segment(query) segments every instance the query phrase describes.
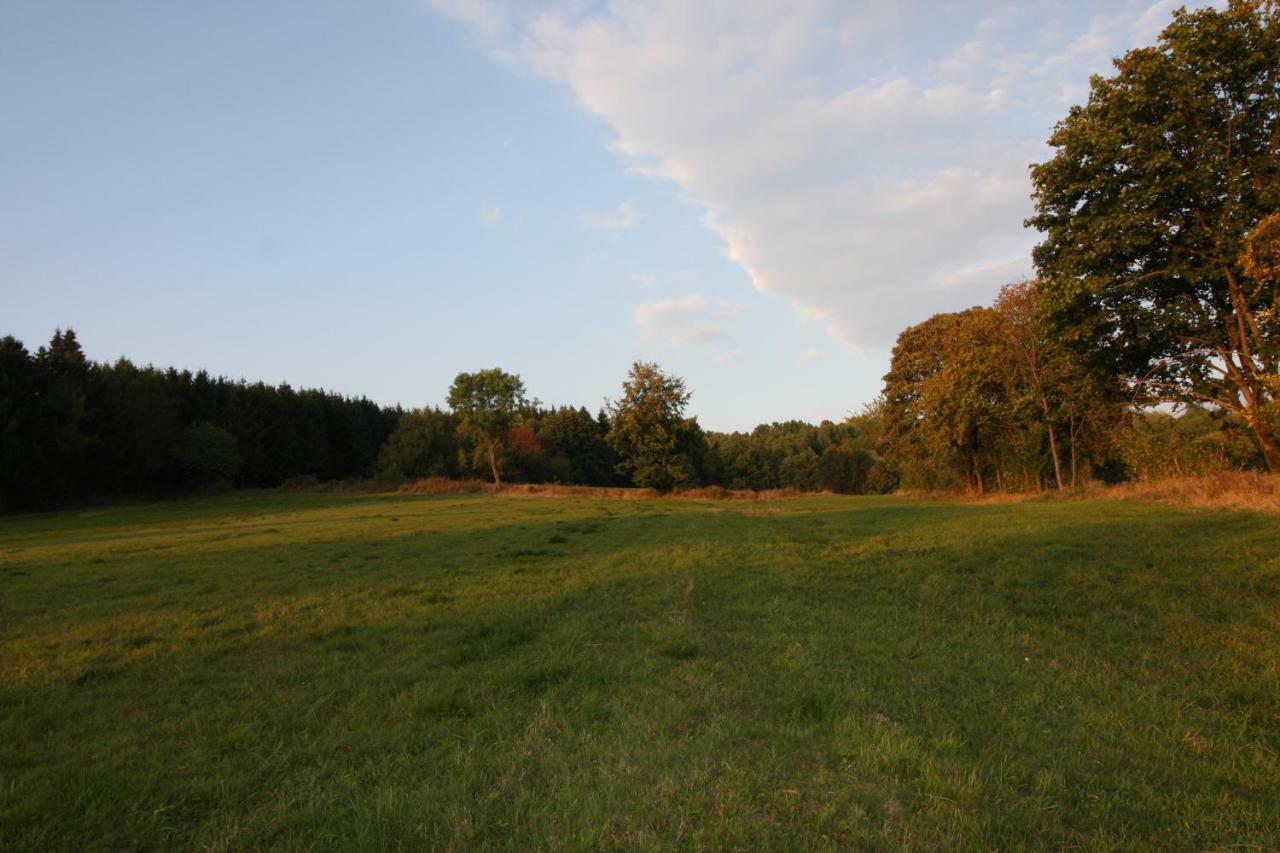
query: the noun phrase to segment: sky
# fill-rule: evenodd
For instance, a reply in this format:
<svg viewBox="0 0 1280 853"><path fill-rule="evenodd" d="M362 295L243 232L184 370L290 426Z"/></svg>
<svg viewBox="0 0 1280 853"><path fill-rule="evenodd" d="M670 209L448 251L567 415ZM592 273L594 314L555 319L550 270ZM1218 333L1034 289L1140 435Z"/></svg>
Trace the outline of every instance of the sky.
<svg viewBox="0 0 1280 853"><path fill-rule="evenodd" d="M877 396L897 332L934 314L990 302L1001 285L1032 275L1029 164L1048 158L1047 135L1116 55L1154 40L1177 4L1163 0L967 2L825 0L369 0L189 3L0 0L0 330L36 349L58 328L74 327L90 358L199 369L236 378L327 389L407 407L442 404L455 374L495 366L518 373L541 402L599 408L638 358L686 378L702 425L724 431L785 419L840 420Z"/></svg>

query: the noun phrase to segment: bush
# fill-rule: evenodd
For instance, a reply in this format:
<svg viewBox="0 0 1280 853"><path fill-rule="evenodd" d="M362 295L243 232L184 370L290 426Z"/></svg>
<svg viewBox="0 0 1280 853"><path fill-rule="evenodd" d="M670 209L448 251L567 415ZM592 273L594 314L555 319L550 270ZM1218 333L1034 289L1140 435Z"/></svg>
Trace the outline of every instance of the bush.
<svg viewBox="0 0 1280 853"><path fill-rule="evenodd" d="M400 482L426 477L453 476L458 473L458 459L457 418L450 414L431 407L403 413L396 427L379 452L375 470L378 477L391 482Z"/></svg>

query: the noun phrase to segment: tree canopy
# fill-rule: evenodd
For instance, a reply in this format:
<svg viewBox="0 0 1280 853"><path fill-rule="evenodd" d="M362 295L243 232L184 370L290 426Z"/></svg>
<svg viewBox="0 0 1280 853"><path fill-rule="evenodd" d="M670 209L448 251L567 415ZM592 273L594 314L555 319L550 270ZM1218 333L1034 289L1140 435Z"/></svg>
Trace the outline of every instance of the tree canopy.
<svg viewBox="0 0 1280 853"><path fill-rule="evenodd" d="M620 457L619 471L631 477L637 485L665 490L691 483L694 478L694 465L690 455L701 434L695 420L685 420L684 413L691 396L683 379L665 374L656 363L636 361L632 366L623 384L623 393L620 399L607 405L611 426L607 441Z"/></svg>
<svg viewBox="0 0 1280 853"><path fill-rule="evenodd" d="M1207 403L1242 416L1253 432L1272 471L1280 470L1280 451L1275 412L1280 335L1275 309L1280 286L1262 259L1275 226L1265 224L1280 208L1280 12L1275 4L1232 0L1226 9L1178 10L1156 45L1133 50L1117 60L1113 77L1094 76L1087 105L1073 107L1048 139L1055 155L1032 169L1036 213L1027 222L1045 233L1033 256L1064 337L1105 362L1148 399Z"/></svg>
<svg viewBox="0 0 1280 853"><path fill-rule="evenodd" d="M458 417L463 430L479 439L486 456L495 485L501 485L499 453L511 429L520 424L530 404L525 395L526 389L519 375L506 373L497 367L472 373L459 373L448 391L448 403Z"/></svg>

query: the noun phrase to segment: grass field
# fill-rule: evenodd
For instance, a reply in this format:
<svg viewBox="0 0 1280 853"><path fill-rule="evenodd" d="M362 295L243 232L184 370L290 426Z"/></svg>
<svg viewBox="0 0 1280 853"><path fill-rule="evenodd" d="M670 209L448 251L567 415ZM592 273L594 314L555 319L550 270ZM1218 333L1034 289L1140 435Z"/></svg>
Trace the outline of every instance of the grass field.
<svg viewBox="0 0 1280 853"><path fill-rule="evenodd" d="M1280 847L1280 517L1118 500L975 505L894 498L814 498L765 503L258 493L0 521L0 849L491 848L996 848L1054 846L1168 848Z"/></svg>

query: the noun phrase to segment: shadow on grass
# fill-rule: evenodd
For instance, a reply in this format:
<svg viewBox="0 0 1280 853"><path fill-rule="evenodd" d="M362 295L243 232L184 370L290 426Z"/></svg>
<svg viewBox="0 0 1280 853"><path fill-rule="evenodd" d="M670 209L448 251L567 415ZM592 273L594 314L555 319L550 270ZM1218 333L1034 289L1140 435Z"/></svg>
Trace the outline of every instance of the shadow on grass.
<svg viewBox="0 0 1280 853"><path fill-rule="evenodd" d="M351 839L383 820L418 845L545 843L615 821L660 843L683 831L734 832L736 840L820 846L827 830L875 847L910 837L976 847L1042 842L1188 846L1264 842L1277 774L1280 701L1274 679L1280 531L1246 514L1205 514L1140 507L851 504L761 515L731 510L668 512L633 507L607 518L601 506L572 521L517 513L481 531L413 531L355 541L271 545L147 562L114 590L88 586L75 574L46 578L44 601L66 599L62 623L131 620L129 632L83 634L102 657L45 680L11 681L0 688L0 763L16 776L0 808L0 829L31 846L189 846L211 843L227 825L238 846L294 845L322 830ZM139 572L148 583L215 572L212 589L189 601L167 601L164 583L139 594ZM212 619L179 642L151 624L169 614ZM826 812L788 806L811 796Z"/></svg>

